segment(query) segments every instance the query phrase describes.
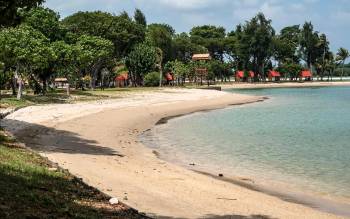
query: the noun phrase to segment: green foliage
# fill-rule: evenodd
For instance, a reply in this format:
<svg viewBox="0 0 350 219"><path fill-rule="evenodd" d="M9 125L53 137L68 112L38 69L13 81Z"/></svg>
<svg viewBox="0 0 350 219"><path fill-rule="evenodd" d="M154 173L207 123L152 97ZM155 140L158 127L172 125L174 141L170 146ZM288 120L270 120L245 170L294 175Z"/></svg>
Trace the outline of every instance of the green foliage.
<svg viewBox="0 0 350 219"><path fill-rule="evenodd" d="M101 37L110 40L114 45L114 55L118 58L123 58L128 54L135 44L139 43L144 40L145 32L145 28L141 25L130 19L130 17L125 13L118 16L115 16L109 13L97 11L95 12L78 12L72 15L65 18L62 22L65 27L69 31L73 33L68 35L71 40L77 39L81 34Z"/></svg>
<svg viewBox="0 0 350 219"><path fill-rule="evenodd" d="M21 10L30 10L31 8L38 7L42 2L43 4L44 0L2 0L0 4L0 15L1 13L0 20L0 27L5 27L14 26L20 23L21 21Z"/></svg>
<svg viewBox="0 0 350 219"><path fill-rule="evenodd" d="M286 77L288 77L292 79L295 79L299 77L299 73L303 70L303 67L299 64L291 62L292 63L285 63L279 66L277 69L280 73Z"/></svg>
<svg viewBox="0 0 350 219"><path fill-rule="evenodd" d="M163 53L163 63L167 62L168 60L172 59L173 52L172 51L173 47L172 42L172 37L175 31L174 30L171 26L164 24L151 24L147 26L146 38L146 42L152 46L157 47L161 49Z"/></svg>
<svg viewBox="0 0 350 219"><path fill-rule="evenodd" d="M300 49L302 56L302 57L306 62L309 68L315 63L318 56L317 52L318 36L318 32L314 32L313 29L313 25L309 22L305 22L301 31L300 45Z"/></svg>
<svg viewBox="0 0 350 219"><path fill-rule="evenodd" d="M180 61L176 60L174 61L169 61L165 66L165 70L168 71L172 72L174 75L176 81L176 79L180 79L184 80L187 76L188 75L190 70L188 65L187 65Z"/></svg>
<svg viewBox="0 0 350 219"><path fill-rule="evenodd" d="M50 9L46 8L38 7L39 8L34 8L27 12L23 14L24 18L24 23L30 26L39 31L52 41L54 41L61 37L60 35L61 29L60 31L59 17L58 13L57 13Z"/></svg>
<svg viewBox="0 0 350 219"><path fill-rule="evenodd" d="M157 53L155 48L146 44L139 44L133 49L127 57L125 63L131 74L132 79L134 83L140 85L143 77L145 75L149 72L151 72L155 69L156 65L157 57Z"/></svg>
<svg viewBox="0 0 350 219"><path fill-rule="evenodd" d="M174 36L173 41L173 46L174 58L181 61L186 63L190 62L194 53L208 53L208 49L203 46L193 43L187 33L182 33Z"/></svg>
<svg viewBox="0 0 350 219"><path fill-rule="evenodd" d="M160 73L158 72L151 72L147 74L146 74L144 78L144 85L150 87L154 87L159 85L160 77Z"/></svg>
<svg viewBox="0 0 350 219"><path fill-rule="evenodd" d="M90 67L97 62L111 57L113 48L113 44L111 41L104 39L100 37L85 35L81 35L78 39L76 46L78 56L77 59L80 65L84 68Z"/></svg>
<svg viewBox="0 0 350 219"><path fill-rule="evenodd" d="M203 25L205 26L200 26L194 27L191 29L190 34L192 42L196 44L201 45L208 49L209 53L214 57L218 59L223 60L224 48L224 40L226 35L225 30L225 28L208 25Z"/></svg>
<svg viewBox="0 0 350 219"><path fill-rule="evenodd" d="M19 65L24 68L30 67L30 71L42 69L47 67L49 60L54 58L54 54L52 50L49 46L48 39L40 32L36 30L31 27L24 25L13 28L3 29L0 33L0 56L6 66L14 66Z"/></svg>
<svg viewBox="0 0 350 219"><path fill-rule="evenodd" d="M143 14L141 10L137 8L138 9L135 9L134 15L134 19L136 23L141 25L145 27L147 26L147 23L145 15Z"/></svg>

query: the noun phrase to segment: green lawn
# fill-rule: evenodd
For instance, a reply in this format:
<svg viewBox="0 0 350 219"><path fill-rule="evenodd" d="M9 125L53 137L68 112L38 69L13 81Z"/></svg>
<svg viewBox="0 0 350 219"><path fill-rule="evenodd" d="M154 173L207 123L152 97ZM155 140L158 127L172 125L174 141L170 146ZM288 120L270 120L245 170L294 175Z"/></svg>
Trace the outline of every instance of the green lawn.
<svg viewBox="0 0 350 219"><path fill-rule="evenodd" d="M108 203L108 197L93 188L88 186L67 172L53 167L48 161L37 154L21 146L13 139L7 136L3 130L0 130L0 218L145 218L135 211L121 204L113 206Z"/></svg>
<svg viewBox="0 0 350 219"><path fill-rule="evenodd" d="M137 92L152 91L156 91L160 88L136 87L138 88L110 88L103 90L97 89L93 91L91 90L82 91L80 90L71 90L71 96L67 96L65 89L58 89L54 91L49 92L45 95L35 95L30 92L23 95L21 100L17 100L15 96L9 94L9 91L2 91L0 103L0 108L15 107L22 107L32 105L40 104L61 103L72 103L82 101L90 101L104 99L121 98L129 94Z"/></svg>

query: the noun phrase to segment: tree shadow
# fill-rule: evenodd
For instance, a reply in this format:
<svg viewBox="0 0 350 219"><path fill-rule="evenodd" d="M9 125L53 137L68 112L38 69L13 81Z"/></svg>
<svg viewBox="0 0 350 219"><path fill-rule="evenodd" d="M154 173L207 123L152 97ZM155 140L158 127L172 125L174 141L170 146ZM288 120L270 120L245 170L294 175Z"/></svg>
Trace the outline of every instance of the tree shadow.
<svg viewBox="0 0 350 219"><path fill-rule="evenodd" d="M53 153L57 152L59 153L78 154L101 155L118 156L122 157L124 156L117 151L109 147L98 145L97 141L85 139L81 137L76 133L63 130L59 130L51 127L47 127L42 125L34 124L16 120L9 119L5 119L1 120L1 126L12 133L20 142L24 142L26 146L36 151L42 152ZM23 127L15 131L14 127Z"/></svg>
<svg viewBox="0 0 350 219"><path fill-rule="evenodd" d="M237 215L234 214L230 215L206 215L202 217L199 218L204 219L275 219L271 217L266 215L249 215L251 216ZM168 216L154 216L155 218L160 219L186 219L184 218L172 217Z"/></svg>
<svg viewBox="0 0 350 219"><path fill-rule="evenodd" d="M122 204L112 205L108 203L109 197L100 192L94 188L87 185L78 179L67 173L61 172L53 172L45 171L44 168L9 164L5 162L0 162L0 218L147 218L136 211Z"/></svg>

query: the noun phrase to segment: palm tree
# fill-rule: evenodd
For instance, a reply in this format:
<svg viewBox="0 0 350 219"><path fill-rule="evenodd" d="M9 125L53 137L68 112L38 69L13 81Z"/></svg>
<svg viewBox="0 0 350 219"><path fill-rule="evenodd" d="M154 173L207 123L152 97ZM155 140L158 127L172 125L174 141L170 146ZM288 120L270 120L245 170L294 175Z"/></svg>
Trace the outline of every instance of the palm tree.
<svg viewBox="0 0 350 219"><path fill-rule="evenodd" d="M348 50L344 48L341 47L341 49L340 47L337 53L337 60L341 61L342 65L342 66L341 81L343 76L344 71L344 67L345 61L350 55Z"/></svg>

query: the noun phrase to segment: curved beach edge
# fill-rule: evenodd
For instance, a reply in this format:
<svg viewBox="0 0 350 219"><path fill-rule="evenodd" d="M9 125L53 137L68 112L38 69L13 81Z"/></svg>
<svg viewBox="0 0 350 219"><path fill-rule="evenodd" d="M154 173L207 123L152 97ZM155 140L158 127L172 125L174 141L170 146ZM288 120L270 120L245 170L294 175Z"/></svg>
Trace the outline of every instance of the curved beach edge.
<svg viewBox="0 0 350 219"><path fill-rule="evenodd" d="M2 125L28 146L72 173L87 183L112 196L120 198L126 204L152 217L183 218L213 218L225 216L237 217L296 218L301 216L309 218L338 218L338 216L321 212L303 205L284 201L279 198L207 176L159 159L151 150L138 141L138 135L144 131L151 128L161 119L206 110L220 109L232 105L261 101L265 98L207 90L187 89L165 89L159 92L145 93L118 100L103 101L92 103L40 106L28 107L17 111L9 115L2 121Z"/></svg>

